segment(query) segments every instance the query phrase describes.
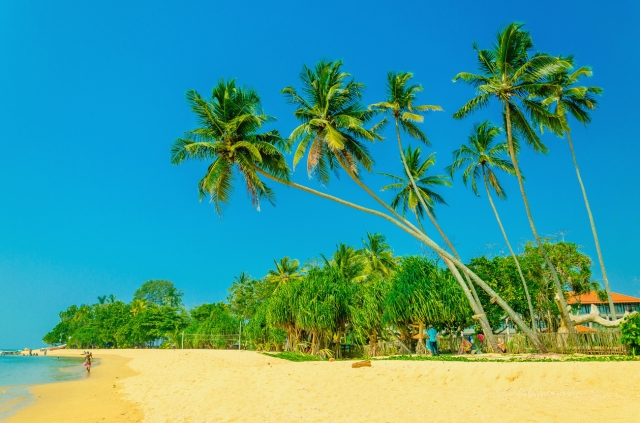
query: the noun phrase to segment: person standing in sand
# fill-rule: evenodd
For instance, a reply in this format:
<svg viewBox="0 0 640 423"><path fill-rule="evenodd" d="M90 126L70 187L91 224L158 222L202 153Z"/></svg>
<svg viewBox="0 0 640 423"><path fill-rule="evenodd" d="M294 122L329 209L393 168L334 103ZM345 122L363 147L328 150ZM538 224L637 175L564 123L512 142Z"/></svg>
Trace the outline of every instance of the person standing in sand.
<svg viewBox="0 0 640 423"><path fill-rule="evenodd" d="M86 369L88 374L90 374L91 366L91 355L89 354L88 353L85 357L85 361L83 365L84 365Z"/></svg>
<svg viewBox="0 0 640 423"><path fill-rule="evenodd" d="M429 337L428 345L429 349L435 357L440 355L438 349L437 340L437 336L438 332L434 329L432 325L429 325L428 329L427 334Z"/></svg>

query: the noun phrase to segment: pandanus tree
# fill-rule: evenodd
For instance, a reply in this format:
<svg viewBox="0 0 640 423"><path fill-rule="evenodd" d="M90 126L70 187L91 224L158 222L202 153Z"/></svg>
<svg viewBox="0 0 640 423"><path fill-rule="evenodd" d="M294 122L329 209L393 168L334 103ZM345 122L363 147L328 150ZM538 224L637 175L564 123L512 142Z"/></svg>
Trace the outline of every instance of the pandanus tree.
<svg viewBox="0 0 640 423"><path fill-rule="evenodd" d="M508 249L515 263L527 299L533 331L535 328L535 317L532 303L527 284L518 259L510 243L491 195L492 190L499 199L507 199L506 193L499 181L496 171L499 170L511 175L515 173L512 162L507 158L508 152L508 142L495 142L495 138L500 135L501 129L493 125L488 120L474 126L468 138L468 142L453 152L453 163L446 168L453 179L455 170L461 169L463 182L466 186L470 181L473 193L479 196L477 186L480 181L484 186L486 194L499 226Z"/></svg>
<svg viewBox="0 0 640 423"><path fill-rule="evenodd" d="M446 204L445 200L438 193L432 190L436 187L451 186L449 178L444 175L428 175L429 170L435 165L435 153L431 153L425 160L421 161L421 147L416 147L414 151L409 145L403 155L405 159L403 163L408 170L405 174L407 178L385 173L381 174L391 179L393 183L383 187L382 191L393 190L396 194L391 201L391 206L395 209L400 208L404 216L410 209L415 216L420 228L425 232L421 222L425 214L436 228L455 256L459 259L457 252L437 221L433 209L434 204ZM468 287L462 279L458 279L476 315L490 345L497 348L497 344L493 336L493 332L482 305L473 285L467 276ZM445 262L455 276L459 276L450 261L443 257Z"/></svg>
<svg viewBox="0 0 640 423"><path fill-rule="evenodd" d="M458 272L456 265L496 301L526 335L538 351L545 352L545 348L536 336L505 301L487 284L458 259L443 249L413 224L404 218L363 183L353 171L373 163L361 139L379 138L373 130L366 130L363 126L372 116L360 103L360 88L353 86L351 90L345 93L345 87L349 86L348 76L338 71L339 65L331 63L316 67L316 72L306 68L303 74L304 98L299 96L294 89L284 89L293 103L300 104L296 114L304 125L293 133L308 145L311 141L300 135L307 129L315 129L315 124L323 124L313 133L313 138L347 140L351 150L334 145L334 160L326 154L317 157L327 160L327 170L340 165L358 185L368 193L387 213L359 205L291 181L282 151L288 151L289 144L284 142L275 131L261 132L262 126L272 119L262 113L259 97L255 91L236 86L235 81L222 81L214 88L212 97L207 101L194 91L187 92L187 99L199 121L199 127L186 133L185 137L177 139L172 146L171 163L178 165L189 159L212 161L204 177L199 184L201 199L208 195L219 213L224 204L228 203L238 174L243 178L254 207L258 207L261 198L274 202L274 192L262 182L261 177L304 191L366 213L377 216L393 224L445 257L454 264L454 273ZM325 93L318 98L331 98L333 103L341 97L342 106L324 105L333 110L345 110L337 119L334 115L327 115L324 121L336 124L331 128L310 114L320 108L312 105L314 98L313 90L319 85L323 85ZM322 79L332 78L333 84L314 81L318 73L323 73ZM341 138L334 133L336 128L341 128ZM316 150L310 149L308 154L315 154ZM308 78L313 84L305 82L304 78ZM347 107L349 97L353 103Z"/></svg>
<svg viewBox="0 0 640 423"><path fill-rule="evenodd" d="M537 152L547 153L547 149L532 126L530 120L535 124L557 130L561 127L559 120L546 110L540 99L545 98L557 88L557 83L548 79L554 73L571 67L571 62L542 53L529 54L534 46L529 32L522 30L522 24L513 23L498 33L496 44L489 49L480 49L474 44L478 59L479 74L461 72L454 77L454 81L462 80L476 88L477 95L466 103L452 116L457 119L461 119L488 105L492 99L497 99L502 108L507 136L509 153L519 185L529 223L537 245L552 275L560 306L560 313L565 325L569 331L574 331L570 318L559 277L544 248L534 222L519 165L514 132Z"/></svg>
<svg viewBox="0 0 640 423"><path fill-rule="evenodd" d="M593 216L579 168L571 136L571 129L568 122L568 117L572 116L575 120L585 125L592 121L588 111L596 109L597 101L594 95L602 95L602 88L594 86L578 86L581 77L592 77L592 70L588 67L581 67L571 72L564 70L554 73L549 80L557 86L550 96L543 101L543 105L552 107L554 115L558 117L562 125L561 131L554 131L560 135L566 135L578 180L584 200L593 236L609 305L614 320L617 318L604 262Z"/></svg>

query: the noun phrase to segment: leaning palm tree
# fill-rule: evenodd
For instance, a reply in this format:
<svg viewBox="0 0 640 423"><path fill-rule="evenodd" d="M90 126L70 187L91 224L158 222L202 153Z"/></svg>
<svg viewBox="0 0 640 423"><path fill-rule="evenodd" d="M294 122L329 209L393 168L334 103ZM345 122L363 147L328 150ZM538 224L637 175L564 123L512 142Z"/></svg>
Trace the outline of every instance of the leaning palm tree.
<svg viewBox="0 0 640 423"><path fill-rule="evenodd" d="M366 272L369 277L376 275L383 278L389 277L398 266L398 258L394 257L393 252L388 244L384 235L377 233L367 233L367 238L362 240L364 247L361 252L366 264Z"/></svg>
<svg viewBox="0 0 640 423"><path fill-rule="evenodd" d="M268 283L274 284L276 290L280 286L299 279L302 275L302 270L300 267L300 262L296 259L291 259L286 256L279 261L274 260L275 268L268 271L268 273L265 277L265 281Z"/></svg>
<svg viewBox="0 0 640 423"><path fill-rule="evenodd" d="M273 192L259 177L260 171L267 172L284 180L289 180L289 170L282 154L275 146L282 140L277 131L259 132L263 125L275 119L263 113L260 107L260 99L256 91L248 88L237 87L234 79L226 82L223 78L214 88L209 102L194 91L187 91L187 98L193 112L199 117L199 127L186 133L184 138L177 139L172 146L172 164L180 164L186 159L213 160L198 186L201 200L208 195L220 215L223 205L229 203L234 181L238 174L243 178L247 192L253 205L259 209L261 198L273 203L275 196Z"/></svg>
<svg viewBox="0 0 640 423"><path fill-rule="evenodd" d="M510 243L491 195L491 189L501 199L506 199L507 195L500 183L495 170L500 170L510 175L514 175L513 164L504 156L508 154L508 145L505 141L494 144L495 138L500 135L501 129L493 125L488 120L479 124L475 124L468 138L468 143L453 152L454 163L446 168L453 179L455 170L462 169L462 179L466 186L470 180L473 193L479 196L477 185L478 181L482 180L490 204L510 253L513 258L525 292L531 318L532 328L535 331L535 318L532 304L526 281L522 272L519 261Z"/></svg>
<svg viewBox="0 0 640 423"><path fill-rule="evenodd" d="M385 219L445 257L458 267L493 298L527 336L538 351L545 352L545 347L515 312L489 285L457 258L447 252L377 196L346 166L347 173L381 205L389 214L353 203L293 182L289 178L289 170L284 161L282 150L287 151L288 145L283 142L275 131L260 133L262 127L268 120L262 112L258 95L252 90L236 87L234 80L227 83L223 81L216 87L210 100L203 99L194 91L188 92L187 98L199 121L199 127L186 133L186 137L176 140L172 147L171 163L178 165L189 159L213 161L199 185L201 198L208 194L219 213L222 206L229 201L238 174L242 177L255 207L259 206L259 200L264 197L273 202L274 194L260 178L266 178L366 213ZM331 92L343 91L338 85Z"/></svg>
<svg viewBox="0 0 640 423"><path fill-rule="evenodd" d="M572 62L541 53L529 55L533 45L529 32L521 30L523 24L513 23L498 34L496 43L491 49L481 50L474 46L478 56L480 74L461 72L454 77L454 81L461 80L475 87L478 95L466 103L453 116L457 119L461 119L489 104L492 98L496 98L502 106L508 143L508 150L514 167L530 226L539 249L552 275L558 298L561 316L568 330L574 331L569 315L560 280L557 273L544 248L534 223L518 161L513 133L518 133L535 151L546 153L547 149L534 130L527 116L536 124L558 131L561 126L560 121L547 111L539 99L544 98L558 88L555 82L548 80L549 76L563 69L570 68Z"/></svg>
<svg viewBox="0 0 640 423"><path fill-rule="evenodd" d="M364 125L370 120L373 114L362 105L361 100L363 85L349 79L350 75L341 71L342 61L331 62L321 61L312 69L304 65L300 76L303 86L301 93L293 87L284 88L282 92L290 103L298 106L293 115L302 122L290 135L291 142L298 142L294 157L294 167L307 152L307 170L309 177L315 176L323 183L329 183L330 171L337 171L338 167L342 167L351 175L358 175L361 167L370 172L374 162L364 142L370 142L382 139L374 130L365 129Z"/></svg>
<svg viewBox="0 0 640 423"><path fill-rule="evenodd" d="M581 176L571 137L571 132L567 117L572 116L579 122L585 125L591 121L588 110L594 110L597 104L596 95L601 95L603 90L599 87L593 86L576 86L581 76L590 77L593 73L590 67L581 67L572 72L565 70L553 74L550 79L558 88L547 98L543 101L543 105L555 105L554 114L562 121L562 130L559 135L566 134L574 165L580 187L582 192L594 239L605 288L613 319L617 318L602 254L594 220L584 185Z"/></svg>
<svg viewBox="0 0 640 423"><path fill-rule="evenodd" d="M451 186L449 178L444 175L428 175L429 170L435 163L435 153L431 153L425 160L421 161L421 149L417 146L414 151L409 145L404 153L407 179L392 174L382 173L393 181L393 183L383 187L381 191L392 190L397 192L390 204L395 209L400 208L404 216L409 209L413 212L421 229L425 232L421 222L425 213L455 256L460 259L453 245L437 222L433 209L434 203L446 204L445 200L433 190L434 187ZM497 344L494 338L492 329L485 314L484 309L473 286L467 275L467 286L453 265L446 257L441 256L464 291L485 334L489 343L497 352Z"/></svg>
<svg viewBox="0 0 640 423"><path fill-rule="evenodd" d="M405 173L411 182L408 188L414 190L414 195L409 199L421 204L421 209L411 207L424 212L432 214L432 207L422 194L414 179L403 150L401 135L401 129L411 137L429 145L431 145L426 135L416 124L424 121L423 113L430 111L442 111L442 107L435 105L417 105L417 93L423 91L422 85L409 83L414 74L407 72L389 72L387 78L386 93L388 98L384 101L370 105L370 109L380 113L392 116L395 124L398 148ZM469 276L465 274L465 278L476 304L475 308L479 316L484 316L484 310L473 284L470 280ZM460 260L460 256L433 217L430 216L443 239L457 259ZM491 344L497 347L486 317L481 317L481 324ZM378 126L382 127L387 123L386 116ZM452 265L446 260L448 266Z"/></svg>

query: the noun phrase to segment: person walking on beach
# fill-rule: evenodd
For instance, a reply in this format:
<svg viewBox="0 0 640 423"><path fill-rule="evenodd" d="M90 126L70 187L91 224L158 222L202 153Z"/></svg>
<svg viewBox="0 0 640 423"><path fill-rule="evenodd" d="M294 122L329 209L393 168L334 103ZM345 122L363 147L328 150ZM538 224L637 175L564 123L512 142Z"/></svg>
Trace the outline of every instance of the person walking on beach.
<svg viewBox="0 0 640 423"><path fill-rule="evenodd" d="M88 353L85 357L85 361L83 365L84 365L86 369L88 374L90 374L91 366L91 355L89 354Z"/></svg>
<svg viewBox="0 0 640 423"><path fill-rule="evenodd" d="M431 351L433 356L438 356L440 355L438 349L437 340L437 336L438 332L434 329L432 325L429 325L428 329L427 334L429 338L428 345L429 350Z"/></svg>

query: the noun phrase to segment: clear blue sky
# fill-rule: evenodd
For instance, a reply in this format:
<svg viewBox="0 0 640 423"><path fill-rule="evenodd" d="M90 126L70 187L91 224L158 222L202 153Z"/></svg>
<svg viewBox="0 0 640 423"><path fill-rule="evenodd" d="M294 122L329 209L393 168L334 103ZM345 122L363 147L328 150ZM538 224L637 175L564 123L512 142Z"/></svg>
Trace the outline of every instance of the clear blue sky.
<svg viewBox="0 0 640 423"><path fill-rule="evenodd" d="M196 185L207 164L169 165L169 149L173 140L196 125L183 96L191 88L206 94L221 77L234 77L260 91L266 112L279 118L274 127L287 135L295 125L291 109L279 93L284 86L296 85L302 64L313 64L321 58L344 59L346 69L367 86L366 103L381 101L388 70L412 71L425 88L423 103L442 105L446 112L430 115L423 126L438 153L438 168L449 165L451 151L463 143L472 124L482 118L500 119L495 108L461 122L450 117L474 93L471 87L450 82L456 72L476 70L472 41L489 47L498 29L515 20L525 21L538 49L555 54L575 54L578 64L594 66L593 84L606 89L589 128L574 127L574 140L596 220L613 290L631 294L640 289L632 280L640 275L639 125L636 99L640 97L640 86L634 82L640 63L640 8L637 2L564 1L516 2L456 2L454 7L441 2L326 1L321 3L289 2L152 2L25 1L5 0L0 5L0 346L39 346L42 335L57 323L58 312L71 304L94 303L97 295L112 294L128 302L136 288L150 278L170 279L184 291L187 305L223 300L234 275L244 270L261 277L277 258L287 255L301 259L331 253L339 241L357 245L368 230L386 234L397 254L420 253L420 245L388 223L293 190L277 187L277 208L265 205L260 213L253 210L241 187L221 221L207 202L198 203ZM551 154L543 156L526 151L521 156L534 215L542 235L566 231L565 239L579 244L595 259L590 229L565 140L544 135ZM454 240L464 258L505 248L486 198L476 198L457 180L454 188L442 191L451 206L438 209L442 225ZM511 199L498 205L511 240L518 244L532 238L514 180L504 180ZM401 173L393 142L373 145L378 171ZM327 191L367 205L373 204L344 177L330 184ZM383 181L372 174L366 180L377 189ZM302 169L295 178L308 182ZM599 267L594 266L594 277L600 279Z"/></svg>

